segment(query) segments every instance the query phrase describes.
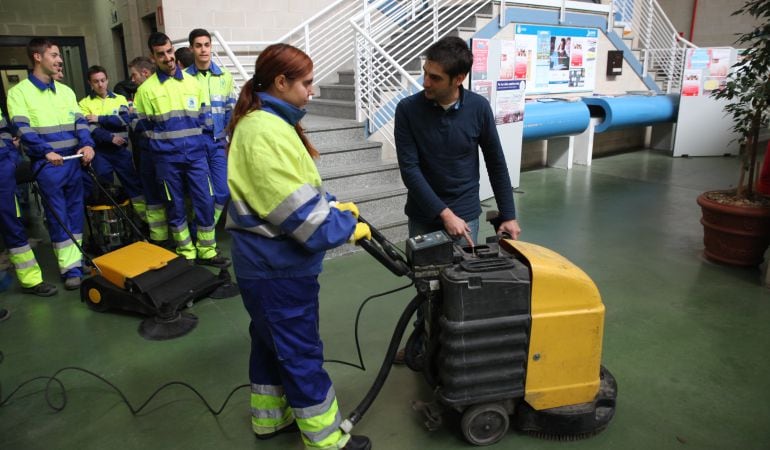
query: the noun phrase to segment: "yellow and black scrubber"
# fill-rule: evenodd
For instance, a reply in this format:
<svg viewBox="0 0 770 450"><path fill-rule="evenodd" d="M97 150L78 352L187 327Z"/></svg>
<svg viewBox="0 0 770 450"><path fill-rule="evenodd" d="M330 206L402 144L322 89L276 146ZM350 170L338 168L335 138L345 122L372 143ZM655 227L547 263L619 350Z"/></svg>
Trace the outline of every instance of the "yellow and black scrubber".
<svg viewBox="0 0 770 450"><path fill-rule="evenodd" d="M366 397L342 425L348 432L370 406L386 378L404 331L411 322L411 315L419 310L420 323L409 338L406 350L406 361L412 369L421 371L434 393L434 400L416 403L416 409L424 411L429 429L442 427L444 413L454 412L460 414L460 431L468 442L475 445L493 445L505 436L510 426L534 436L559 440L572 440L591 436L605 429L614 416L618 385L608 370L601 366L602 341L605 309L596 286L584 272L561 255L538 245L503 238L475 248L459 248L443 231L408 239L406 246L406 261L380 233L373 229L373 240L360 242L365 249L394 273L412 278L418 293L401 316L378 377Z"/></svg>

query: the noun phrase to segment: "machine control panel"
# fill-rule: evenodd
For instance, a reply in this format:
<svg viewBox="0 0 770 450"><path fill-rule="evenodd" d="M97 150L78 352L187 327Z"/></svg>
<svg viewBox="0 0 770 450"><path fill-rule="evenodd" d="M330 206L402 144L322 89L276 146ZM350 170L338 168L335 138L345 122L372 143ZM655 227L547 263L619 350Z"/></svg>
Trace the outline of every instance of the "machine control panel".
<svg viewBox="0 0 770 450"><path fill-rule="evenodd" d="M453 260L453 241L444 231L437 231L430 233L416 236L409 239L406 245L406 252L408 264L413 267L440 265L452 264Z"/></svg>

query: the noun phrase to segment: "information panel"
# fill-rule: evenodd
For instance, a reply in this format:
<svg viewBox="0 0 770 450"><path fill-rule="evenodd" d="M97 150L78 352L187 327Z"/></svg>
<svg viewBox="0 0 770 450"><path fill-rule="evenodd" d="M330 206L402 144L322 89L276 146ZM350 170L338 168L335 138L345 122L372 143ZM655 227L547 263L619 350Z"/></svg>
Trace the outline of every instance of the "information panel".
<svg viewBox="0 0 770 450"><path fill-rule="evenodd" d="M514 28L516 48L512 69L513 78L527 81L527 94L544 94L578 92L589 92L594 90L596 82L596 60L599 31L594 28L578 28L523 24L516 24Z"/></svg>
<svg viewBox="0 0 770 450"><path fill-rule="evenodd" d="M474 58L469 85L470 90L484 97L489 101L495 116L495 119L513 188L518 187L519 183L523 127L524 105L526 83L524 79L515 79L515 69L513 56L516 50L514 42L509 40L474 39L470 40ZM480 154L480 199L487 199L493 195L486 168L484 158Z"/></svg>

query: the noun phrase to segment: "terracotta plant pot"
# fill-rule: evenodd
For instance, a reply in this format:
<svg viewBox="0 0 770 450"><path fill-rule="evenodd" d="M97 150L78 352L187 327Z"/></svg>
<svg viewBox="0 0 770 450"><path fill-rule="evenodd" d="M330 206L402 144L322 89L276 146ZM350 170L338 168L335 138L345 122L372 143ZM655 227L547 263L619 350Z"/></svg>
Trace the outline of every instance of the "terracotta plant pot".
<svg viewBox="0 0 770 450"><path fill-rule="evenodd" d="M704 228L704 234L705 256L710 260L721 263L740 266L755 266L762 263L765 250L770 244L770 207L756 207L727 205L711 200L707 192L700 195L697 200L702 209L702 217L701 222Z"/></svg>

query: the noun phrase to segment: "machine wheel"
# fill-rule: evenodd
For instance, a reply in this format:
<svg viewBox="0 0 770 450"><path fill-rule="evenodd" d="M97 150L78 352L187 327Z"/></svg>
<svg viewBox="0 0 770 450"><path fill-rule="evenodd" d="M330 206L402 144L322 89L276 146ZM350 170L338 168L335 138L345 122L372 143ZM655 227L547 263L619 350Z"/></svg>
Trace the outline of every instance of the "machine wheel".
<svg viewBox="0 0 770 450"><path fill-rule="evenodd" d="M505 435L509 427L509 417L505 408L501 405L497 403L481 404L472 406L465 410L462 416L461 423L461 430L464 437L469 443L479 446L484 446L493 444L501 440Z"/></svg>

